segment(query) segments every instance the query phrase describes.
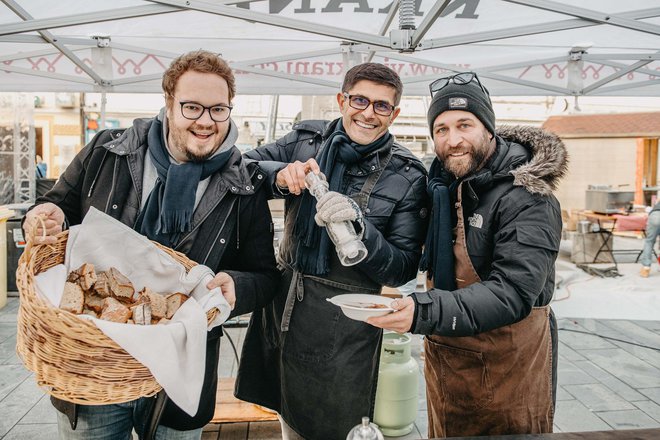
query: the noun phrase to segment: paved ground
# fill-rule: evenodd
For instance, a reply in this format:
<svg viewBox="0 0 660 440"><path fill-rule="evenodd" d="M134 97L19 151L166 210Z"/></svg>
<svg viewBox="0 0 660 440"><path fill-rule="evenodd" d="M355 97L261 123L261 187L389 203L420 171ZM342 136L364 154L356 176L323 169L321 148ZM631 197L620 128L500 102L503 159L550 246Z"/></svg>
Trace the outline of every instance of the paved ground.
<svg viewBox="0 0 660 440"><path fill-rule="evenodd" d="M660 428L660 321L632 321L583 319L575 320L562 319L560 323L559 389L555 425L555 432L618 430L642 428ZM0 439L12 440L57 439L55 413L44 393L37 387L30 373L24 368L15 354L17 298L10 297L7 306L0 311ZM281 439L278 423L268 423L209 425L204 432L204 439ZM423 393L423 378L420 373L420 390L419 411L414 432L398 439L413 439L426 438L426 405ZM220 376L235 375L236 364L230 343L222 341L222 363L219 368ZM245 329L239 327L228 330L236 344L240 346ZM416 337L413 353L416 358L420 357L420 339Z"/></svg>

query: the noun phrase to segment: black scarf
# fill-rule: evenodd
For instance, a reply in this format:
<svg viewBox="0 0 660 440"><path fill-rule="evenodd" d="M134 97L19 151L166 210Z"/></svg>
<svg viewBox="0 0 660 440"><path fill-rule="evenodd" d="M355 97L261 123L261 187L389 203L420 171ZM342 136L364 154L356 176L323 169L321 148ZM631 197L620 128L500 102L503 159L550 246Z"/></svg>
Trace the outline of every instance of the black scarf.
<svg viewBox="0 0 660 440"><path fill-rule="evenodd" d="M232 149L217 154L202 162L185 162L181 164L171 164L169 155L163 141L162 122L155 118L148 132L148 151L157 171L158 178L139 216L134 229L151 239L170 247L176 243L181 233L190 231L197 187L198 183L224 167L232 154Z"/></svg>
<svg viewBox="0 0 660 440"><path fill-rule="evenodd" d="M328 261L329 251L332 247L330 243L330 239L325 229L318 226L313 218L316 212L316 199L306 190L303 194L293 231L294 236L298 239L295 268L303 273L313 275L326 275L329 269ZM321 171L327 178L330 191L342 192L342 185L344 178L344 174L348 165L354 164L383 147L390 146L391 134L387 133L368 145L361 145L354 142L349 138L343 128L341 119L339 119L335 129L325 141L317 153L316 159Z"/></svg>
<svg viewBox="0 0 660 440"><path fill-rule="evenodd" d="M452 195L456 190L460 181L444 169L436 158L432 163L429 173L429 181L427 189L432 201L432 214L427 233L424 250L420 264L420 269L428 271L429 278L433 277L435 288L452 291L456 289L455 277L452 229L457 220L451 216L454 211L451 209L452 199Z"/></svg>

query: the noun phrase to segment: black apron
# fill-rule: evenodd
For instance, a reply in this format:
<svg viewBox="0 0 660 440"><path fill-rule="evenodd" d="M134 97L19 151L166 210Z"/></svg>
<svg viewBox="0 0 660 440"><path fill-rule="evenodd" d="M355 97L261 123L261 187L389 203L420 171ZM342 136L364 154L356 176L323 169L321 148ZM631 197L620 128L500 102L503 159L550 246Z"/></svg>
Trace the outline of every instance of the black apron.
<svg viewBox="0 0 660 440"><path fill-rule="evenodd" d="M352 276L350 282L334 280L329 277L305 275L279 260L283 272L279 292L272 304L259 311L254 312L246 336L236 386L237 397L278 411L289 426L308 440L344 440L351 429L360 422L363 415L373 418L382 334L382 330L365 323L346 318L340 308L325 300L337 295L351 293L380 294L381 287L364 276ZM368 217L369 196L391 157L391 150L378 170L368 176L360 192L352 197ZM330 274L355 269L342 267L333 248L329 260Z"/></svg>

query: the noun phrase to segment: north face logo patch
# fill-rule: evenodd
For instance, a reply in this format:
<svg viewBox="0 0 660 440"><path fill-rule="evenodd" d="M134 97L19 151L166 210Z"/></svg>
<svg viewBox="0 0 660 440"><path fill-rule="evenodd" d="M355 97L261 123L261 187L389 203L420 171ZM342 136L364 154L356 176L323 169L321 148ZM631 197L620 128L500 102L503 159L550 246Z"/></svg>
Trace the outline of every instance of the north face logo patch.
<svg viewBox="0 0 660 440"><path fill-rule="evenodd" d="M453 98L449 98L448 104L449 108L455 109L458 108L467 108L468 104L467 98L461 97L451 97Z"/></svg>
<svg viewBox="0 0 660 440"><path fill-rule="evenodd" d="M469 225L473 227L481 229L483 225L483 218L480 214L476 213L472 216L468 218Z"/></svg>

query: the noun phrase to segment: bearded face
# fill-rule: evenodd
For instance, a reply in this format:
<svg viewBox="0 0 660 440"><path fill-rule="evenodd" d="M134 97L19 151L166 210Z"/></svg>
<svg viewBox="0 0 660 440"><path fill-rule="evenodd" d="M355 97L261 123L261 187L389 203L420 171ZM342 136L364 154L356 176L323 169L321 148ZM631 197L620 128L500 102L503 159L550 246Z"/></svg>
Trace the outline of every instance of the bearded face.
<svg viewBox="0 0 660 440"><path fill-rule="evenodd" d="M213 73L203 73L195 71L186 71L178 80L175 91L175 96L168 100L167 114L168 120L168 144L172 154L179 162L198 161L203 161L209 158L220 146L225 139L229 130L230 124L230 119L218 122L211 118L212 109L222 105L229 106L229 90L225 79ZM184 106L190 103L206 108L197 119L191 119L184 117Z"/></svg>
<svg viewBox="0 0 660 440"><path fill-rule="evenodd" d="M466 111L454 110L441 113L433 123L433 137L436 155L446 169L459 178L466 176L478 170L493 151L495 145L490 133L476 116Z"/></svg>

